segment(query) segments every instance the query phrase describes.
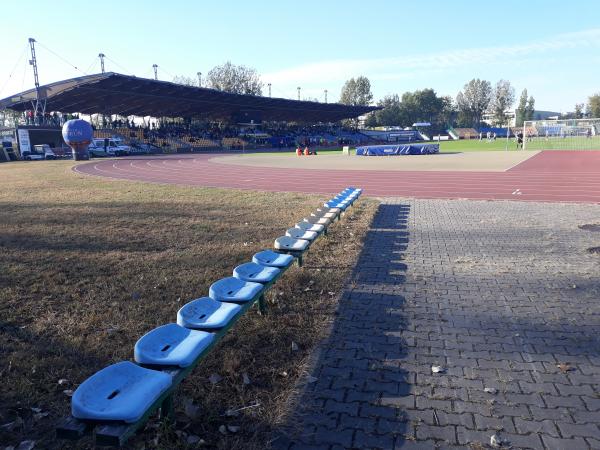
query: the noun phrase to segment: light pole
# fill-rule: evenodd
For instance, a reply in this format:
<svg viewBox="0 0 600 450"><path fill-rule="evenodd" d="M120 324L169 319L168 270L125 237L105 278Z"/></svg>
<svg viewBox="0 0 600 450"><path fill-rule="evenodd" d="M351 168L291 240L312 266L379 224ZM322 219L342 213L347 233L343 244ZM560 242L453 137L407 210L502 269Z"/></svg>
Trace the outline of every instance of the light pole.
<svg viewBox="0 0 600 450"><path fill-rule="evenodd" d="M152 66L154 70L154 76L155 80L159 79L157 77L157 70L158 66L157 64L153 64L153 66Z"/></svg>
<svg viewBox="0 0 600 450"><path fill-rule="evenodd" d="M105 54L101 53L99 53L98 57L100 58L101 68L101 73L105 73L105 67L104 62Z"/></svg>
<svg viewBox="0 0 600 450"><path fill-rule="evenodd" d="M269 98L271 98L271 83L268 83L268 90Z"/></svg>
<svg viewBox="0 0 600 450"><path fill-rule="evenodd" d="M203 86L202 85L201 82L202 72L197 72L199 87Z"/></svg>
<svg viewBox="0 0 600 450"><path fill-rule="evenodd" d="M298 97L298 101L300 101L301 95L301 87L297 87Z"/></svg>
<svg viewBox="0 0 600 450"><path fill-rule="evenodd" d="M325 103L329 102L328 101L327 97L328 91L326 88L324 91L324 95Z"/></svg>

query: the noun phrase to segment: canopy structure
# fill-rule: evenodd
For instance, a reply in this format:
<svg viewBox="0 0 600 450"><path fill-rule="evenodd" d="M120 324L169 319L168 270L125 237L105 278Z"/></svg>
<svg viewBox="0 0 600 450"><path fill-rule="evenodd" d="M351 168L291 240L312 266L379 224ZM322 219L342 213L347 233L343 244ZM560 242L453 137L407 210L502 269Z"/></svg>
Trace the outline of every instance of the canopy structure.
<svg viewBox="0 0 600 450"><path fill-rule="evenodd" d="M45 110L66 113L99 114L130 116L219 118L232 119L237 122L262 121L332 122L348 118L354 118L379 108L367 106L351 106L334 103L324 103L228 93L212 89L189 86L109 72L70 79L49 84L39 88L40 99L46 101ZM0 100L0 110L7 109L22 111L32 109L32 104L36 99L36 90L32 89Z"/></svg>

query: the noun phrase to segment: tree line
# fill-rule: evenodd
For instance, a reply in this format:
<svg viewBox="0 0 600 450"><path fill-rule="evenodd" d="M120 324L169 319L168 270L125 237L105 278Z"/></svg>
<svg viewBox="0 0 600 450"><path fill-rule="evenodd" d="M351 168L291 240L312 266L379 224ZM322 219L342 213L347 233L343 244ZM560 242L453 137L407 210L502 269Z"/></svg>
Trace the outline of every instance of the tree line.
<svg viewBox="0 0 600 450"><path fill-rule="evenodd" d="M480 128L484 114L491 114L495 125L504 126L508 124L509 118L506 113L511 109L515 102L515 91L508 80L499 80L494 85L489 81L476 78L466 83L456 97L440 96L431 88L396 94L387 95L376 103L381 109L369 114L365 122L365 126L410 126L416 122L429 122L436 130L451 126ZM228 61L224 64L216 66L207 73L203 86L237 94L262 95L264 84L256 70L242 65L235 65ZM369 79L363 75L346 81L341 90L339 103L357 106L367 106L373 104L373 96ZM515 112L516 126L522 126L524 121L534 119L535 107L535 100L525 88L521 93ZM600 92L589 97L587 104L576 104L574 112L565 117L569 118L600 117ZM173 81L180 84L195 86L201 82L185 76L176 76Z"/></svg>

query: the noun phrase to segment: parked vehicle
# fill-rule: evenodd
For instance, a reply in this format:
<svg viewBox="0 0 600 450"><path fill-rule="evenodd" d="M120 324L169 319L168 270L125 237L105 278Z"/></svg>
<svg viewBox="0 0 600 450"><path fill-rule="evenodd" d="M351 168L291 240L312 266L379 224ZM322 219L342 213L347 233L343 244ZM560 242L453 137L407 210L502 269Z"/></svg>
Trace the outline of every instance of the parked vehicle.
<svg viewBox="0 0 600 450"><path fill-rule="evenodd" d="M93 140L88 149L90 156L100 157L107 156L123 156L131 154L131 148L127 145L123 144L120 139L114 138L107 138L103 139L101 138L97 138Z"/></svg>
<svg viewBox="0 0 600 450"><path fill-rule="evenodd" d="M151 144L141 143L133 143L131 147L130 154L150 154L159 153L160 151L161 150L157 147Z"/></svg>
<svg viewBox="0 0 600 450"><path fill-rule="evenodd" d="M90 156L99 157L104 157L108 156L112 157L117 156L122 156L129 155L131 150L129 146L123 144L119 139L107 138L94 138L88 149Z"/></svg>
<svg viewBox="0 0 600 450"><path fill-rule="evenodd" d="M32 149L28 151L26 151L21 154L21 158L25 160L52 160L57 158L51 147L47 144L40 144L38 145L34 145Z"/></svg>

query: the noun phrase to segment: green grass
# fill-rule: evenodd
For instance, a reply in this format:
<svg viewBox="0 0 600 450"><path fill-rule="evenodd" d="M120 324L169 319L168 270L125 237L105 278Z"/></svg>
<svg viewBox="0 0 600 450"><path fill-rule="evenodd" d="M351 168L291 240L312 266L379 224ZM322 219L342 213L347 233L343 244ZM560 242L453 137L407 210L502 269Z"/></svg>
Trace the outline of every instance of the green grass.
<svg viewBox="0 0 600 450"><path fill-rule="evenodd" d="M207 294L211 283L230 274L236 265L249 260L254 252L273 246L273 240L323 202L322 196L290 193L271 193L163 185L124 181L108 181L72 173L72 161L43 161L0 164L0 370L0 426L0 443L17 447L22 440L35 440L36 448L63 449L66 443L54 440L54 426L69 412L70 398L62 391L74 389L94 372L116 361L132 358L134 344L141 335L155 327L175 320L177 310L186 302ZM213 449L264 449L272 430L286 413L287 402L308 358L335 313L337 299L356 260L377 203L362 199L341 221L330 227L330 236L316 242L307 255L305 268L291 267L267 294L268 312L264 317L250 310L201 364L194 370L177 392L177 424L164 429L154 421L131 442L131 448L162 449L187 448L186 433L198 435ZM182 407L186 399L201 408L198 417L187 417ZM242 426L240 432L223 436L218 427L229 424ZM232 418L223 417L224 411L260 403ZM88 439L67 448L93 448ZM207 380L213 372L223 377L215 386ZM243 383L242 374L247 372L252 384ZM298 345L298 351L291 351L292 341ZM355 238L346 239L350 228Z"/></svg>
<svg viewBox="0 0 600 450"><path fill-rule="evenodd" d="M491 151L517 151L515 138L498 138L494 141L480 140L476 139L453 141L440 141L440 153L470 152ZM589 139L583 138L552 138L547 140L542 138L538 138L531 141L526 144L527 150L578 150L591 149L600 150L600 136ZM323 150L318 150L318 153L323 155L332 154L341 154L342 147L338 148ZM296 150L287 152L270 153L275 156L288 156ZM355 148L350 149L351 154L355 154Z"/></svg>
<svg viewBox="0 0 600 450"><path fill-rule="evenodd" d="M476 139L469 140L449 141L440 141L440 151L444 153L451 152L462 152L485 151L495 151L516 150L516 142L512 139L506 140L506 138L498 138L494 141L487 142L486 140L480 141Z"/></svg>

